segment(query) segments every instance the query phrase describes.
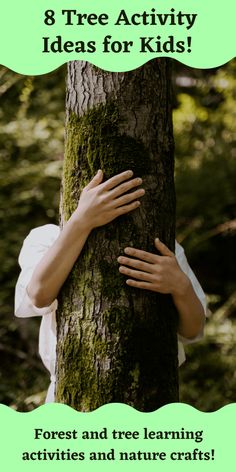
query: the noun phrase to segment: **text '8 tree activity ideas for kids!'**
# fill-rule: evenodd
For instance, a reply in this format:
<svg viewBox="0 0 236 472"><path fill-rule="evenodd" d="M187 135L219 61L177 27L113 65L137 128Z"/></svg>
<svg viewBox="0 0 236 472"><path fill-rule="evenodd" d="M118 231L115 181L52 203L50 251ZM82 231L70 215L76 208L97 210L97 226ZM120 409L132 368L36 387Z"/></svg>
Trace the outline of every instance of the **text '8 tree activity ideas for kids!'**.
<svg viewBox="0 0 236 472"><path fill-rule="evenodd" d="M153 7L148 10L131 12L121 9L117 14L112 16L105 12L100 13L90 12L82 12L76 9L63 9L58 12L51 9L44 12L44 24L50 28L60 25L73 29L77 28L78 32L78 40L75 41L64 37L60 34L55 35L51 34L42 38L43 43L42 50L43 53L94 53L98 51L106 54L113 53L117 54L122 53L130 54L134 47L140 54L151 53L181 53L186 52L190 53L192 49L192 38L189 33L194 26L198 15L195 13L189 13L173 8L168 9L165 13ZM152 35L140 36L134 40L127 39L128 33L128 29L139 28L145 26L148 33L148 27L156 28L157 36ZM98 40L96 34L96 41L93 37L93 27L99 27L107 32L110 26L114 32L123 27L124 33L124 38L119 40L115 38L114 34L104 34ZM163 35L165 27L177 28L183 30L183 38L177 40L174 35ZM91 38L84 39L85 34L85 30L91 34Z"/></svg>

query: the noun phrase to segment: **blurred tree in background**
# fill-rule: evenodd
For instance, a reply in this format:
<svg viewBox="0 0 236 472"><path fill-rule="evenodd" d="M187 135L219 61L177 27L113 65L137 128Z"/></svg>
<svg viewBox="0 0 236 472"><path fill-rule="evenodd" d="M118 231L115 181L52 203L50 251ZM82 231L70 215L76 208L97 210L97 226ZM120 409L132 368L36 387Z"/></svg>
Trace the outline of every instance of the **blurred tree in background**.
<svg viewBox="0 0 236 472"><path fill-rule="evenodd" d="M21 76L1 66L0 73L0 206L1 231L0 254L1 265L0 296L1 315L0 328L0 351L1 356L0 373L0 403L16 405L21 410L27 409L31 404L40 400L40 395L34 400L26 400L31 395L46 389L48 381L46 373L37 355L37 346L39 319L22 320L14 319L13 314L14 288L19 271L17 263L18 254L24 238L33 227L50 222L57 222L60 181L60 172L63 153L65 74L65 68L61 68L52 74L44 76L32 77Z"/></svg>
<svg viewBox="0 0 236 472"><path fill-rule="evenodd" d="M188 259L208 295L210 309L212 313L206 325L206 334L204 340L186 348L187 361L180 369L181 400L205 411L214 410L230 402L236 401L236 267L236 222L235 218L236 194L236 60L220 68L204 71L188 68L174 61L174 121L176 148L177 236L178 240L185 248ZM17 260L22 241L33 227L50 222L57 224L61 166L63 151L65 80L65 67L61 68L51 74L35 77L20 76L1 66L0 71L0 202L1 234L0 248L1 270L0 299L1 306L0 335L1 362L0 367L0 402L26 412L43 402L45 391L48 385L48 376L37 354L39 319L22 320L13 318L14 287L19 271Z"/></svg>
<svg viewBox="0 0 236 472"><path fill-rule="evenodd" d="M176 147L177 236L178 240L185 248L189 261L199 278L208 296L209 306L212 313L207 323L204 340L188 349L188 360L180 370L181 400L207 411L214 410L230 402L236 401L236 228L236 61L234 60L221 68L207 71L195 70L176 64L175 76L176 92L176 108L174 112L174 123Z"/></svg>

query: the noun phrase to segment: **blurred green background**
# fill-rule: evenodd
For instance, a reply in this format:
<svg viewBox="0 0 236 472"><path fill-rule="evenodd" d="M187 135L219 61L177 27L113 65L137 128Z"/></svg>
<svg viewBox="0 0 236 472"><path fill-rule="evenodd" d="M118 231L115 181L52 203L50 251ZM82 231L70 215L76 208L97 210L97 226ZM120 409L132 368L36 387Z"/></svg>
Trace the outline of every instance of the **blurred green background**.
<svg viewBox="0 0 236 472"><path fill-rule="evenodd" d="M205 336L202 341L186 348L187 360L180 369L180 400L204 411L212 411L236 400L236 162L236 59L220 68L207 70L192 69L173 61L173 88L174 124L176 147L177 239L184 247L189 261L207 294L211 314L207 321ZM43 402L49 381L48 375L37 354L39 319L16 319L13 315L14 286L19 272L17 258L24 238L33 227L47 223L57 223L61 172L63 158L65 83L66 70L65 66L48 75L32 77L21 76L1 66L0 71L0 205L1 230L0 253L1 268L0 295L1 312L0 325L0 402L22 411L28 411Z"/></svg>

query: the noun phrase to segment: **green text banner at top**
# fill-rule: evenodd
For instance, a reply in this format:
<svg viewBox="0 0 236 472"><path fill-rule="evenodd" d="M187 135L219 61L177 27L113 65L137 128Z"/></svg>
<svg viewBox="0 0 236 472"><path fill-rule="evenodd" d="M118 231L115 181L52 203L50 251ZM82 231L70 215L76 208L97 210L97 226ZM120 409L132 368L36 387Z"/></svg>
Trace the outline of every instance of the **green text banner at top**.
<svg viewBox="0 0 236 472"><path fill-rule="evenodd" d="M236 0L227 0L223 2L212 0L135 0L135 2L102 0L38 0L34 2L30 0L2 0L0 20L0 63L19 73L34 75L46 73L71 60L86 60L106 70L115 71L125 71L133 69L156 57L171 57L192 67L211 68L224 64L235 56L236 44L236 31L235 27L236 9Z"/></svg>

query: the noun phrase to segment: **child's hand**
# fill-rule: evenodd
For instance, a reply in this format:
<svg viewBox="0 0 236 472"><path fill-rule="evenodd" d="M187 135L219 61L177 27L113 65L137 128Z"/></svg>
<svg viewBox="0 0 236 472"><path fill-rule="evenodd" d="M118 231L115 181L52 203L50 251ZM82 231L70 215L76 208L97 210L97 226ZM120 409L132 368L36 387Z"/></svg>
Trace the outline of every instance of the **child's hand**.
<svg viewBox="0 0 236 472"><path fill-rule="evenodd" d="M143 196L145 192L144 189L136 189L142 183L142 179L138 178L130 180L133 175L133 171L127 171L117 175L102 183L103 177L103 173L100 169L98 172L85 188L82 191L77 209L75 212L78 217L83 221L85 226L91 230L96 227L104 225L110 222L119 216L127 213L139 207L140 203L138 199ZM135 189L134 192L126 193L133 189Z"/></svg>
<svg viewBox="0 0 236 472"><path fill-rule="evenodd" d="M179 315L178 333L188 339L193 339L202 334L204 325L204 311L203 306L194 289L190 280L180 267L177 261L174 253L169 250L167 246L158 239L155 239L155 246L161 254L161 256L129 247L125 248L125 254L128 256L119 256L118 261L121 265L119 269L121 273L129 277L126 283L131 286L165 294L171 294Z"/></svg>
<svg viewBox="0 0 236 472"><path fill-rule="evenodd" d="M119 256L118 261L121 265L118 270L123 274L129 277L125 282L130 286L135 287L165 294L170 294L174 296L182 296L188 288L190 283L188 278L181 269L177 261L174 253L168 249L168 247L158 239L155 240L155 245L161 256L144 251L129 247L124 250L126 256Z"/></svg>

